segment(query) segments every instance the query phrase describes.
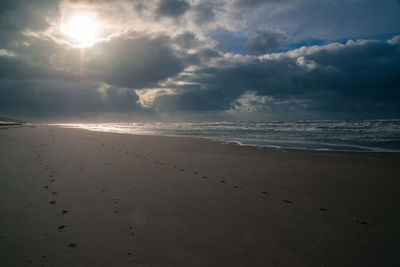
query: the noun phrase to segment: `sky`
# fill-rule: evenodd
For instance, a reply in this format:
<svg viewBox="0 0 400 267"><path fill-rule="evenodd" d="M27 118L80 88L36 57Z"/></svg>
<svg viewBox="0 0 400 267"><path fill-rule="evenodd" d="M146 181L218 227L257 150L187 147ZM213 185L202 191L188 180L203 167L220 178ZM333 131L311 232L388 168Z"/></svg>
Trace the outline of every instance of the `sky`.
<svg viewBox="0 0 400 267"><path fill-rule="evenodd" d="M14 0L0 2L0 115L39 121L182 121L263 120L353 119L400 119L400 0L203 0L139 0L95 1Z"/></svg>

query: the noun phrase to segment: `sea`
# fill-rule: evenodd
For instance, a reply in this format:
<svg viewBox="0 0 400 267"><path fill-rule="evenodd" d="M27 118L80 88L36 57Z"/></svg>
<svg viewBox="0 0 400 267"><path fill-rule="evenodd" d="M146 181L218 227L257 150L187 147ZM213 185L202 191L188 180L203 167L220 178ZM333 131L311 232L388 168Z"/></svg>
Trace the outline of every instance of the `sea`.
<svg viewBox="0 0 400 267"><path fill-rule="evenodd" d="M145 122L115 123L55 124L59 126L71 128L78 128L95 131L140 135L175 136L206 138L228 142L234 142L241 145L290 149L349 151L372 152L400 152L400 120L369 120L349 121L315 120L309 121L263 121L221 122Z"/></svg>

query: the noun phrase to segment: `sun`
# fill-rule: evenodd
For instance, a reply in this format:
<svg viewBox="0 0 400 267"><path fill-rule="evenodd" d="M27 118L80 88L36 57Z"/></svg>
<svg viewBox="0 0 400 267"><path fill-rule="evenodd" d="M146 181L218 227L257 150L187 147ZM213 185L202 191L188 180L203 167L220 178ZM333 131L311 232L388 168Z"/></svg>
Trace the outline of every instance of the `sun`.
<svg viewBox="0 0 400 267"><path fill-rule="evenodd" d="M99 39L99 35L100 27L99 23L94 15L89 13L82 13L78 14L73 14L68 17L62 22L61 27L61 31L66 37L70 39L71 44L78 47L87 47L92 45Z"/></svg>

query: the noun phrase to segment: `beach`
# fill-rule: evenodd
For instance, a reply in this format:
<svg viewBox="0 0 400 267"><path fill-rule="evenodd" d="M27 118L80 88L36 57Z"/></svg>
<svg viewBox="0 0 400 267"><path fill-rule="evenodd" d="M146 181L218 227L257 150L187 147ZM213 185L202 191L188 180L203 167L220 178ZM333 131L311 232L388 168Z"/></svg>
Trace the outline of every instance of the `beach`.
<svg viewBox="0 0 400 267"><path fill-rule="evenodd" d="M0 266L400 266L400 153L344 152L260 148L198 138L150 136L97 132L44 125L29 125L21 127L0 127Z"/></svg>

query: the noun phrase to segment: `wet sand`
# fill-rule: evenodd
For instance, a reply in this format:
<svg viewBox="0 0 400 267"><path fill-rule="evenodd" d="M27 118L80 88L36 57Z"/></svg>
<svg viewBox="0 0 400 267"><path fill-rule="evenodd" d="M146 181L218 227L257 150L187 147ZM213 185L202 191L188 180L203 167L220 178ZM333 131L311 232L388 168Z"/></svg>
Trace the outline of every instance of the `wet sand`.
<svg viewBox="0 0 400 267"><path fill-rule="evenodd" d="M44 126L0 127L0 266L400 266L400 153L374 153L324 152L247 147L202 139L126 135Z"/></svg>

